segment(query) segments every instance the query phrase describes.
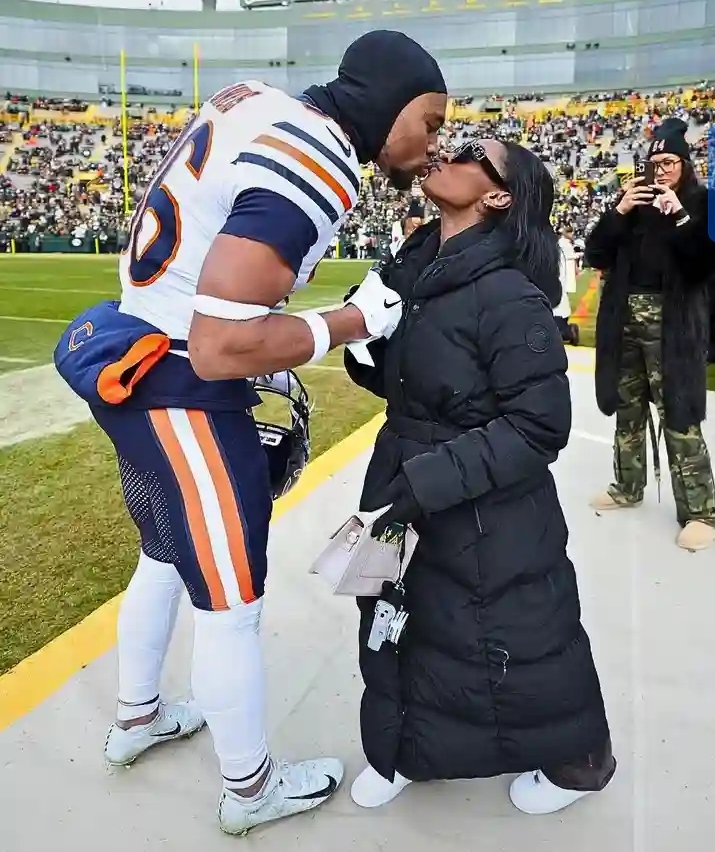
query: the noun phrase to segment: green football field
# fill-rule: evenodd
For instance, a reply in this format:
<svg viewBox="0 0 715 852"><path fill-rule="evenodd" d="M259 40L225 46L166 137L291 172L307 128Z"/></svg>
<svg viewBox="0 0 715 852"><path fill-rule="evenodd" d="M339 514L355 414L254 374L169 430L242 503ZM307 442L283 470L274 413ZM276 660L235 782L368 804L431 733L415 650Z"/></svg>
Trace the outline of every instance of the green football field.
<svg viewBox="0 0 715 852"><path fill-rule="evenodd" d="M90 422L67 433L0 449L0 670L1 673L78 621L125 587L136 561L137 538L123 508L113 452L107 438ZM0 256L0 373L51 363L53 348L66 323L90 304L117 295L116 257L98 256ZM340 351L329 354L320 364L299 370L315 406L311 419L313 458L355 430L382 409L381 402L353 385L345 375ZM369 264L353 261L324 261L310 287L290 301L293 310L339 303L349 287L362 279Z"/></svg>
<svg viewBox="0 0 715 852"><path fill-rule="evenodd" d="M65 325L87 307L100 300L118 298L117 257L105 255L0 255L0 373L50 362L55 344ZM349 287L361 280L370 264L358 261L323 261L311 286L291 299L290 309L299 310L339 302Z"/></svg>

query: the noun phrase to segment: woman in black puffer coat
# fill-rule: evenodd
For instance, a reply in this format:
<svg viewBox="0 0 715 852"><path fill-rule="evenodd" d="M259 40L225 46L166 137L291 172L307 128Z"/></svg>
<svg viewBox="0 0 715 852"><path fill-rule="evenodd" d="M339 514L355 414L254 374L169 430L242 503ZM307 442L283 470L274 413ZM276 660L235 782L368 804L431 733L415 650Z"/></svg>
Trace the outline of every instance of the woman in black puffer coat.
<svg viewBox="0 0 715 852"><path fill-rule="evenodd" d="M369 765L353 784L352 799L366 808L387 803L411 781L483 777L523 772L511 786L511 801L524 812L546 814L608 784L616 768L599 682L583 627L574 568L566 553L567 530L550 468L567 442L572 421L566 355L551 309L560 298L557 243L549 222L554 183L539 159L520 146L487 140L466 145L430 173L423 190L440 207L441 219L422 226L409 238L385 272L386 283L404 299L404 316L393 337L369 344L375 367L362 366L346 351L346 367L353 381L387 400L387 420L377 439L364 485L360 509L369 512L391 506L378 520L374 533L391 521L411 523L421 538L405 574L407 627L397 646L386 641L378 652L366 648L376 599L360 599L360 666L366 686L361 707L362 742Z"/></svg>

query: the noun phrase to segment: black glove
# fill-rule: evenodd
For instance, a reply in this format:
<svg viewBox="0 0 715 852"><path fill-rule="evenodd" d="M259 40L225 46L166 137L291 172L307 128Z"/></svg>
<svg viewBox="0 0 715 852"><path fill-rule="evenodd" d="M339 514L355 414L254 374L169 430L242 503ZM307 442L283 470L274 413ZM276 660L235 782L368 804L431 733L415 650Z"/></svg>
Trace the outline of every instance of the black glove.
<svg viewBox="0 0 715 852"><path fill-rule="evenodd" d="M377 538L384 533L391 523L410 524L422 517L422 511L415 497L407 476L401 471L390 483L381 496L380 500L384 505L393 504L374 522L371 532L372 538Z"/></svg>

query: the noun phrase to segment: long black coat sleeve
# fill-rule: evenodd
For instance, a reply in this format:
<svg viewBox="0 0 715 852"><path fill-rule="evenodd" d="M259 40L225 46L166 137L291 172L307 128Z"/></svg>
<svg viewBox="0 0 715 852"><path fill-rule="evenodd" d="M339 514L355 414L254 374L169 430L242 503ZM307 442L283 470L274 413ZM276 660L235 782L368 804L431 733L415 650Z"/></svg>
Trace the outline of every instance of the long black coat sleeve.
<svg viewBox="0 0 715 852"><path fill-rule="evenodd" d="M382 399L386 398L384 375L384 355L387 342L386 338L381 338L368 344L368 349L373 359L375 366L364 365L358 362L346 346L344 352L344 366L349 376L354 383Z"/></svg>
<svg viewBox="0 0 715 852"><path fill-rule="evenodd" d="M586 239L584 254L584 266L599 270L608 270L614 266L619 246L625 241L629 232L629 214L623 215L619 213L614 208L604 213Z"/></svg>
<svg viewBox="0 0 715 852"><path fill-rule="evenodd" d="M495 291L479 318L476 337L480 361L487 371L500 415L484 427L476 428L440 445L435 452L420 455L405 463L404 469L420 507L428 514L477 498L494 489L503 489L545 472L567 442L571 426L570 390L566 373L568 363L563 343L550 310L542 297L530 286L521 288L518 298L505 300Z"/></svg>
<svg viewBox="0 0 715 852"><path fill-rule="evenodd" d="M707 192L704 188L684 202L684 208L690 216L690 220L677 227L676 217L668 217L667 222L669 226L664 232L685 283L698 283L715 274L715 244L710 240L708 232L708 199Z"/></svg>

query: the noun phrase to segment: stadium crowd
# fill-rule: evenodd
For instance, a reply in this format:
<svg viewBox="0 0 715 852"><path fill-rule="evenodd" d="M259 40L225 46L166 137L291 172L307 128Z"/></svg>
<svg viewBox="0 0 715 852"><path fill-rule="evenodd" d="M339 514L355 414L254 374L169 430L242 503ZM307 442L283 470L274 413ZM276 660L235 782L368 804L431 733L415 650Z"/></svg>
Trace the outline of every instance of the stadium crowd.
<svg viewBox="0 0 715 852"><path fill-rule="evenodd" d="M38 251L47 237L61 237L79 246L87 236L99 240L103 251L121 250L127 239L128 217L124 213L124 158L119 117L109 127L83 122L87 103L28 98L7 94L5 113L12 121L0 122L0 251L9 251L13 239L17 251ZM553 220L559 231L569 230L578 251L587 233L613 199L620 185L618 167L632 168L633 159L644 155L650 131L665 117L673 114L689 122L696 162L704 176L707 160L706 141L714 110L699 103L708 103L715 90L705 83L698 88L690 104L683 103L682 90L645 96L645 113L630 108L623 114L608 115L603 105L623 97L641 98L636 92L616 92L572 97L571 104L593 106L579 117L547 108L542 95L531 93L518 97L487 99L483 105L498 110L493 117L477 122L455 120L447 122L443 135L445 146L472 137L495 136L525 143L550 166L558 188ZM423 199L418 185L406 194L391 189L381 175L367 169L358 202L341 231L340 250L345 257L372 257L403 237L406 219L428 219L436 212ZM155 169L179 132L179 127L155 122L149 117L131 121L128 132L129 190L133 203L141 197ZM515 106L527 98L539 105L543 113L540 121L516 115ZM61 119L33 120L33 110L60 111ZM469 99L459 99L459 106L469 106Z"/></svg>

